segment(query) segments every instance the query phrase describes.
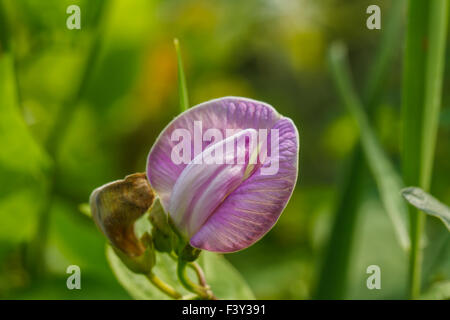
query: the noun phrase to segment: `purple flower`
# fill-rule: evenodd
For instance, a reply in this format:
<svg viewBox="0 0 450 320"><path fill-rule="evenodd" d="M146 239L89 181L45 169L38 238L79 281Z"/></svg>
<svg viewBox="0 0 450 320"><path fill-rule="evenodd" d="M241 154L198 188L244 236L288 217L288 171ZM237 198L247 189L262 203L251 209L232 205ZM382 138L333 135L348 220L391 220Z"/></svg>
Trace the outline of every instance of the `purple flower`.
<svg viewBox="0 0 450 320"><path fill-rule="evenodd" d="M262 102L243 98L227 97L206 102L191 108L174 119L162 132L149 153L147 165L147 175L152 187L160 198L163 207L180 233L193 247L216 252L233 252L246 248L254 243L267 233L276 222L291 196L297 178L299 141L297 129L291 119L282 116L271 106Z"/></svg>

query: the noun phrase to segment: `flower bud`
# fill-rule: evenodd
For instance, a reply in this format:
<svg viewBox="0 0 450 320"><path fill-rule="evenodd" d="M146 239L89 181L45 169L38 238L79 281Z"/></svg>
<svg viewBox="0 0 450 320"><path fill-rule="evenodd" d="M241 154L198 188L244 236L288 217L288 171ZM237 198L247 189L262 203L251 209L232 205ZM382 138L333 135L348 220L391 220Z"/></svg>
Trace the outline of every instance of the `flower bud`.
<svg viewBox="0 0 450 320"><path fill-rule="evenodd" d="M234 252L247 248L263 237L275 224L289 201L296 183L298 172L299 138L297 129L292 120L281 115L271 106L263 102L237 97L225 97L206 102L188 109L177 117L163 130L150 150L147 161L147 176L152 187L161 200L161 205L168 214L170 223L182 240L199 249L222 253ZM194 254L186 258L195 258ZM176 252L184 253L177 248ZM178 142L173 139L177 136Z"/></svg>
<svg viewBox="0 0 450 320"><path fill-rule="evenodd" d="M93 220L115 249L119 250L126 256L133 258L142 256L146 252L148 245L147 241L142 241L137 238L134 229L135 222L139 218L152 206L155 196L146 177L145 173L137 173L125 177L125 179L112 182L105 185L94 190L90 197L90 203Z"/></svg>

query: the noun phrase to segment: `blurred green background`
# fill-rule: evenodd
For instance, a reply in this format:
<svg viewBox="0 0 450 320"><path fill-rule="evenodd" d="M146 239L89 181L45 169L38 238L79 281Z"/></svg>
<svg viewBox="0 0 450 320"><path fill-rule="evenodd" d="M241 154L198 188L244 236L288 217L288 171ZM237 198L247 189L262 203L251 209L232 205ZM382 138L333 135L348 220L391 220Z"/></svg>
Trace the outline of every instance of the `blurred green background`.
<svg viewBox="0 0 450 320"><path fill-rule="evenodd" d="M292 198L275 228L259 242L247 250L225 256L241 272L259 299L305 299L313 297L339 191L343 168L358 136L356 125L339 102L326 61L327 48L333 40L342 39L348 46L356 84L360 90L372 65L392 0L254 0L240 1L110 0L1 0L0 59L10 50L14 59L15 77L7 78L7 71L0 69L1 79L18 88L17 104L9 104L0 95L0 299L129 299L128 295L113 276L104 254L105 240L91 220L80 212L80 204L87 202L91 191L102 184L145 169L146 156L159 133L178 112L177 69L173 38L180 38L191 105L226 95L250 97L270 103L282 114L293 119L299 128L301 141L299 181ZM359 206L345 298L374 299L406 297L407 259L397 243L392 226L382 207L372 178L367 174L363 184L363 200ZM398 166L399 158L402 41L398 41L390 70L371 120L385 149ZM443 104L431 194L450 204L450 50L447 50ZM424 254L435 257L424 264L424 278L430 281L450 278L450 238L446 238ZM82 290L66 289L66 267L73 264L80 265L82 273ZM366 7L377 3L382 9L382 30L367 30ZM380 265L382 273L382 290L368 290L366 268L372 264ZM81 7L81 30L68 30L66 9L72 3ZM447 231L434 219L427 219L427 235L430 240Z"/></svg>

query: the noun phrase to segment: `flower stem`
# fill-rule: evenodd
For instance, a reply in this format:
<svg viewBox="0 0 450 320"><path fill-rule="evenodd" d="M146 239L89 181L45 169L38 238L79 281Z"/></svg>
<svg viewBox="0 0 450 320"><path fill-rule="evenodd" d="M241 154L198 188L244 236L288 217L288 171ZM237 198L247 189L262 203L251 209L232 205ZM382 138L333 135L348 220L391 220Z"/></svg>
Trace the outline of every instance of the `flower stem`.
<svg viewBox="0 0 450 320"><path fill-rule="evenodd" d="M174 299L181 299L182 295L175 290L174 288L169 285L152 273L146 275L150 282L160 290L169 296Z"/></svg>
<svg viewBox="0 0 450 320"><path fill-rule="evenodd" d="M189 291L194 293L203 299L216 299L212 293L209 287L204 280L203 272L201 272L201 276L197 273L199 277L199 281L203 281L205 284L205 286L201 286L193 282L187 277L186 267L190 264L184 260L178 259L177 274L181 284ZM201 270L197 264L195 265L199 268L195 268L193 264L192 266L196 272Z"/></svg>
<svg viewBox="0 0 450 320"><path fill-rule="evenodd" d="M187 265L190 267L194 270L196 274L200 285L204 287L205 287L209 286L207 285L205 275L202 269L199 264L195 262L192 262Z"/></svg>
<svg viewBox="0 0 450 320"><path fill-rule="evenodd" d="M208 287L208 286L204 272L199 264L195 262L191 262L187 264L187 266L193 269L196 274L200 285L204 287ZM174 261L178 261L178 257L172 252L168 254Z"/></svg>

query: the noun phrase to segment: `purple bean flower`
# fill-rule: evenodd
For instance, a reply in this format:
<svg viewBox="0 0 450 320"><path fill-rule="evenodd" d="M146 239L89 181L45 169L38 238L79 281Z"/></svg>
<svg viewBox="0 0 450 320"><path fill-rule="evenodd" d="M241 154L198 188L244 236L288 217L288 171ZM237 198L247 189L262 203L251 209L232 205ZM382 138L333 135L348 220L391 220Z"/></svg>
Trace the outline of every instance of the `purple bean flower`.
<svg viewBox="0 0 450 320"><path fill-rule="evenodd" d="M152 187L160 198L163 207L180 234L194 247L210 251L225 253L237 251L248 247L257 241L273 227L286 205L293 191L298 173L298 161L299 141L298 132L292 120L282 116L271 106L265 103L243 98L227 97L206 102L191 108L174 119L161 133L149 154L147 164L147 175Z"/></svg>

